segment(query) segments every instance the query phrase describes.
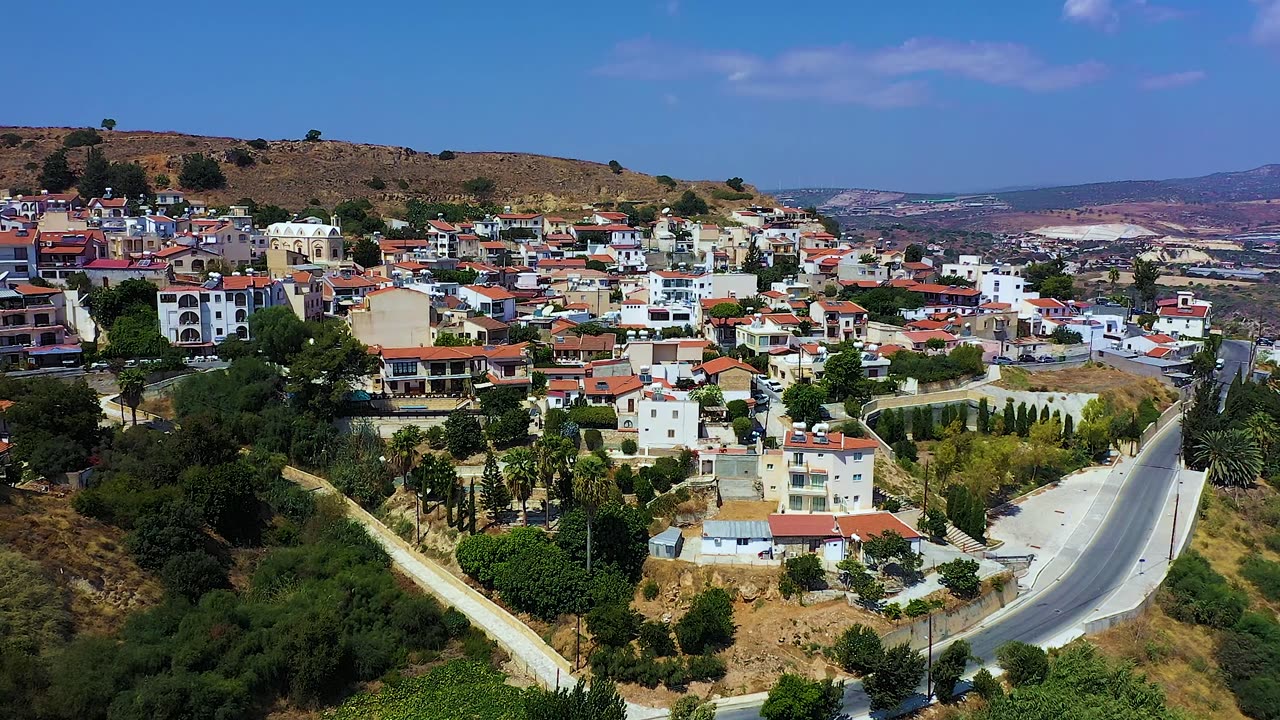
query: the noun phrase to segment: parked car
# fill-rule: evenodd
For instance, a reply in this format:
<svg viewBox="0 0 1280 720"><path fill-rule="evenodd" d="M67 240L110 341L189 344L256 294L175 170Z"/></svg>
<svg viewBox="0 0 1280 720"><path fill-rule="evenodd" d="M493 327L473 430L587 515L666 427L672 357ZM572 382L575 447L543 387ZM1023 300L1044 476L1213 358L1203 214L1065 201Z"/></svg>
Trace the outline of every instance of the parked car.
<svg viewBox="0 0 1280 720"><path fill-rule="evenodd" d="M109 364L105 362L99 361L91 363L88 367L89 371L96 372L107 371L109 368Z"/></svg>
<svg viewBox="0 0 1280 720"><path fill-rule="evenodd" d="M1036 362L1041 363L1053 363L1058 362L1057 358L1049 355L1042 355L1036 358Z"/></svg>
<svg viewBox="0 0 1280 720"><path fill-rule="evenodd" d="M999 365L1010 365L1014 363L1012 359L1006 356L998 356L993 359L992 364Z"/></svg>
<svg viewBox="0 0 1280 720"><path fill-rule="evenodd" d="M1261 337L1257 339L1257 344L1261 346L1267 346L1269 347L1274 345L1274 341L1268 337Z"/></svg>
<svg viewBox="0 0 1280 720"><path fill-rule="evenodd" d="M1018 356L1018 362L1025 363L1033 363L1037 361L1036 357L1033 355L1025 353Z"/></svg>

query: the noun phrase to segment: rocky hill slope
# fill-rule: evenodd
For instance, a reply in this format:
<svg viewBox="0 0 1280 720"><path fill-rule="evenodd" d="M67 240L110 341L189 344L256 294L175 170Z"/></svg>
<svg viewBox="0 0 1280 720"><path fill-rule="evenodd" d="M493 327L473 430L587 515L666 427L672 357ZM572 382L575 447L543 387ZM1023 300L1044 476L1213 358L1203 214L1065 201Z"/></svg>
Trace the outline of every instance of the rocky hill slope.
<svg viewBox="0 0 1280 720"><path fill-rule="evenodd" d="M627 170L615 173L604 163L520 153L484 152L459 152L451 159L409 148L333 141L270 140L264 149L253 148L246 139L145 131L99 131L104 142L99 146L110 161L135 161L144 166L150 178L165 174L176 185L184 154L204 153L218 160L228 181L225 189L190 194L217 205L246 197L298 210L317 200L325 208L346 199L369 198L375 205L392 208L411 198L433 201L474 201L480 199L543 211L578 209L583 203L640 202L662 204L674 202L686 189L694 189L706 202L726 207L743 205L748 200L718 200L713 193L731 193L722 181L676 181L675 187L662 184L653 176ZM60 148L72 128L0 127L0 182L0 188L38 188L41 163L46 156ZM475 178L490 178L495 185L484 199L467 192L463 185ZM236 148L250 153L254 163L244 168L232 162ZM84 164L85 148L74 148L67 155L74 170ZM762 202L772 201L748 185L745 189Z"/></svg>

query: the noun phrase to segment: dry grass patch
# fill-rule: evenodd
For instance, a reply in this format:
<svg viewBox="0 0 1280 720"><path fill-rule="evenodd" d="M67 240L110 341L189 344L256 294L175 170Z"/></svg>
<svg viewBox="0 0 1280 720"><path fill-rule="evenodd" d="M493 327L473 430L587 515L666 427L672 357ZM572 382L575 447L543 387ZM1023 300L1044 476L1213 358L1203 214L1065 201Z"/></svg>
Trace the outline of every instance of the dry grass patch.
<svg viewBox="0 0 1280 720"><path fill-rule="evenodd" d="M123 531L95 520L81 516L71 506L70 499L16 490L0 491L0 542L39 564L66 591L75 632L103 634L120 629L128 613L158 604L162 594L159 582L137 566L125 547Z"/></svg>

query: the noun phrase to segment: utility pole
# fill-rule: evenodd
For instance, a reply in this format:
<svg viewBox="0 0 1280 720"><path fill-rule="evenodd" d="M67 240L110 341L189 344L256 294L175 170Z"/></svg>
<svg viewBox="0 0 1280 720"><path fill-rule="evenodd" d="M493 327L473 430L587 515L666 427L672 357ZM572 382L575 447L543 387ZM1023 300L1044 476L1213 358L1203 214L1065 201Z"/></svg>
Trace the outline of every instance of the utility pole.
<svg viewBox="0 0 1280 720"><path fill-rule="evenodd" d="M927 517L929 493L929 460L926 460L924 472L924 493L923 500L922 517Z"/></svg>
<svg viewBox="0 0 1280 720"><path fill-rule="evenodd" d="M1169 556L1169 560L1170 564L1174 560L1178 514L1180 506L1180 489L1182 483L1180 479L1176 482L1175 491L1175 504L1172 521ZM1181 466L1181 448L1179 447L1175 461L1175 472L1180 472Z"/></svg>
<svg viewBox="0 0 1280 720"><path fill-rule="evenodd" d="M933 621L934 615L931 611L928 617L928 652L927 657L928 661L927 668L926 692L928 700L933 697L932 675L933 651Z"/></svg>

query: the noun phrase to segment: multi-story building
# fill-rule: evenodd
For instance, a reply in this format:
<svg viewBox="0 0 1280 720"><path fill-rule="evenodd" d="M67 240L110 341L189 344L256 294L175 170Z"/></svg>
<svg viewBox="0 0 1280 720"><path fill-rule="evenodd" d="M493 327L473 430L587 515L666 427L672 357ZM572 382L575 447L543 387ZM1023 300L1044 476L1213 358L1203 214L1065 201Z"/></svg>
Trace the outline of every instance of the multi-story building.
<svg viewBox="0 0 1280 720"><path fill-rule="evenodd" d="M500 287L477 285L468 285L459 288L458 297L474 310L503 322L510 322L516 318L515 295Z"/></svg>
<svg viewBox="0 0 1280 720"><path fill-rule="evenodd" d="M782 452L786 480L779 489L779 510L784 512L833 513L857 513L871 510L873 506L875 440L850 437L837 432L831 432L825 423L816 424L812 431L806 431L804 423L797 423L784 440Z"/></svg>
<svg viewBox="0 0 1280 720"><path fill-rule="evenodd" d="M821 325L822 333L827 340L837 342L848 340L858 340L864 338L868 314L867 310L855 303L843 300L820 300L810 304L810 317L813 322Z"/></svg>
<svg viewBox="0 0 1280 720"><path fill-rule="evenodd" d="M1038 293L1030 292L1025 290L1025 279L1019 275L1013 273L1010 269L999 266L994 266L981 274L978 284L982 298L985 302L1006 304L1017 309L1025 299L1039 297Z"/></svg>
<svg viewBox="0 0 1280 720"><path fill-rule="evenodd" d="M78 338L68 331L66 313L65 298L61 290L18 283L13 289L0 289L0 363L9 368L24 369L78 364L81 351Z"/></svg>
<svg viewBox="0 0 1280 720"><path fill-rule="evenodd" d="M736 345L744 345L754 354L766 354L774 350L789 346L795 336L792 331L799 328L800 318L788 313L774 313L776 314L755 315L749 324L735 326Z"/></svg>
<svg viewBox="0 0 1280 720"><path fill-rule="evenodd" d="M248 317L257 310L277 306L290 306L283 284L279 281L260 276L225 276L211 274L209 279L201 285L172 285L157 294L157 302L161 333L172 344L193 354L197 354L234 335L246 340L249 336Z"/></svg>
<svg viewBox="0 0 1280 720"><path fill-rule="evenodd" d="M535 213L517 213L505 212L494 216L497 223L498 239L509 240L530 240L541 241L543 234L543 215Z"/></svg>
<svg viewBox="0 0 1280 720"><path fill-rule="evenodd" d="M472 393L477 381L499 384L528 384L531 380L528 375L527 342L513 345L494 346L375 348L379 358L379 370L373 379L373 390L397 395L419 395L453 393Z"/></svg>
<svg viewBox="0 0 1280 720"><path fill-rule="evenodd" d="M379 288L379 283L367 277L344 270L336 274L329 274L322 277L321 282L322 298L326 314L335 315L344 315L350 308L361 304L365 296Z"/></svg>
<svg viewBox="0 0 1280 720"><path fill-rule="evenodd" d="M282 280L288 302L297 316L305 320L320 320L324 314L324 308L322 284L319 277L309 272L299 271L286 276Z"/></svg>
<svg viewBox="0 0 1280 720"><path fill-rule="evenodd" d="M385 287L365 294L360 304L350 308L346 315L353 336L368 346L403 347L431 346L433 342L432 327L435 323L436 313L428 294L404 287Z"/></svg>
<svg viewBox="0 0 1280 720"><path fill-rule="evenodd" d="M637 413L639 433L638 446L642 449L670 449L678 447L695 447L698 440L700 407L697 401L677 399L667 394L661 384L654 384L644 398L638 401Z"/></svg>
<svg viewBox="0 0 1280 720"><path fill-rule="evenodd" d="M96 229L80 231L51 232L41 231L38 235L38 270L40 277L54 284L65 284L66 279L82 270L83 266L95 259L107 256L107 245L103 233Z"/></svg>
<svg viewBox="0 0 1280 720"><path fill-rule="evenodd" d="M24 228L0 232L0 284L9 287L19 284L29 283L31 279L37 277L37 261L38 253L35 233Z"/></svg>
<svg viewBox="0 0 1280 720"><path fill-rule="evenodd" d="M335 216L329 224L314 222L289 222L275 223L268 226L266 233L271 249L288 250L307 256L311 262L324 265L341 265L345 258L345 250L343 237Z"/></svg>
<svg viewBox="0 0 1280 720"><path fill-rule="evenodd" d="M1162 301L1158 308L1157 317L1153 327L1153 331L1172 335L1179 338L1192 338L1203 339L1209 337L1211 325L1211 302L1196 299L1191 291L1179 291L1174 301Z"/></svg>

